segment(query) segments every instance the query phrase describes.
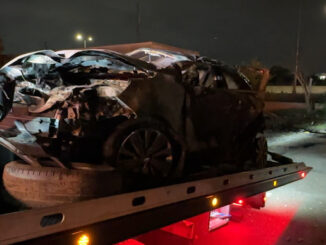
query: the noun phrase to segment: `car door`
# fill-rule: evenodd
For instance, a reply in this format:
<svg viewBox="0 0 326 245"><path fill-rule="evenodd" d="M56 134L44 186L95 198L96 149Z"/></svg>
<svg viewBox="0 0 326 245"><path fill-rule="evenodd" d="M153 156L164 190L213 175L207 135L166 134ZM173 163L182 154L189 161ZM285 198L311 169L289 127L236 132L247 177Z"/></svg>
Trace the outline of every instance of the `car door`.
<svg viewBox="0 0 326 245"><path fill-rule="evenodd" d="M234 107L235 119L237 123L233 125L235 126L234 133L238 135L243 135L247 129L257 118L261 114L263 107L263 102L258 99L256 92L252 90L246 82L236 71L225 70L222 72L225 79L228 89L229 93L233 96L236 103Z"/></svg>
<svg viewBox="0 0 326 245"><path fill-rule="evenodd" d="M238 115L237 117L239 99L233 92L228 89L226 81L221 70L214 67L210 72L205 81L200 82L200 88L193 88L198 91L194 93L190 93L190 116L193 126L198 147L197 150L205 155L206 160L216 163L222 161L229 161L232 159L233 151L232 146L237 137L236 133L238 121ZM210 159L206 159L208 155Z"/></svg>

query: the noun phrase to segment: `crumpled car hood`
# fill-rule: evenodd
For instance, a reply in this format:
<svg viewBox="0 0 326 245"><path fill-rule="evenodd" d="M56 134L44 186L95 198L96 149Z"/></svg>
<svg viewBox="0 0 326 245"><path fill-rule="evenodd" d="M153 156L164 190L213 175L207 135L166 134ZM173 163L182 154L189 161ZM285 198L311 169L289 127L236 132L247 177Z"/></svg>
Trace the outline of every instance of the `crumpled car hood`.
<svg viewBox="0 0 326 245"><path fill-rule="evenodd" d="M10 130L0 132L0 143L29 163L36 166L40 165L36 159L48 157L62 167L62 163L44 151L46 143L40 145L39 139L54 139L63 134L69 134L73 137L81 137L89 131L89 124L95 121L117 117L133 118L137 117L136 113L118 97L130 84L133 79L150 79L156 75L155 66L114 52L107 52L96 50L83 50L75 52L67 57L61 52L57 53L51 50L43 50L19 56L9 62L0 69L0 120L4 119L7 114L11 109L13 103L27 107L27 111L35 118L25 123L15 120L15 127Z"/></svg>
<svg viewBox="0 0 326 245"><path fill-rule="evenodd" d="M0 119L3 119L10 109L13 102L29 106L29 113L39 113L60 107L63 103L72 98L74 93L82 93L91 90L95 90L99 96L112 100L118 101L121 107L126 107L117 97L130 83L130 79L153 77L155 73L152 66L146 63L112 52L106 52L95 50L83 50L75 53L68 58L62 56L51 50L43 50L19 56L5 65L0 70Z"/></svg>

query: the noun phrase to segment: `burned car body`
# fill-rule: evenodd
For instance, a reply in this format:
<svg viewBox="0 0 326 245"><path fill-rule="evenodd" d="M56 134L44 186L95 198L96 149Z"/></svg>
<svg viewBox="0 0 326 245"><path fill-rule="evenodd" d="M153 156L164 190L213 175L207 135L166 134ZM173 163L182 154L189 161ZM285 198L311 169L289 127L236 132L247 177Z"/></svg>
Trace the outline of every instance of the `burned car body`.
<svg viewBox="0 0 326 245"><path fill-rule="evenodd" d="M12 150L31 165L53 165L66 168L73 168L76 162L86 162L91 166L105 164L124 171L162 176L167 176L176 170L191 169L196 171L210 166L233 165L239 170L244 169L244 163L249 162L251 167L263 167L266 161L266 142L262 136L264 124L262 115L263 103L251 89L244 77L234 69L217 61L202 57L191 56L160 50L142 49L123 55L113 52L97 50L81 50L66 58L61 52L40 51L19 57L5 65L0 71L1 94L0 99L1 118L3 119L14 105L26 106L27 114L34 119L26 121L16 121L16 127L2 132L1 144ZM154 54L156 59L151 58Z"/></svg>

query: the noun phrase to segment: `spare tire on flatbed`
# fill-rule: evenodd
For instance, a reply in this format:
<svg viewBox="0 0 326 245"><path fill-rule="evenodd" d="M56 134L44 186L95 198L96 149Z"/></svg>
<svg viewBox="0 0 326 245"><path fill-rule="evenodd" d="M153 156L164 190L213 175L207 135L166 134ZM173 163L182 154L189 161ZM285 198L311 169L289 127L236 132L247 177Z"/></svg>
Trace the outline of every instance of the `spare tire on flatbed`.
<svg viewBox="0 0 326 245"><path fill-rule="evenodd" d="M28 165L21 161L14 161L5 165L3 176L3 181L5 188L10 195L19 201L24 205L28 207L42 207L51 206L79 201L116 194L121 192L121 178L115 171L99 169L67 169L52 167L35 167Z"/></svg>

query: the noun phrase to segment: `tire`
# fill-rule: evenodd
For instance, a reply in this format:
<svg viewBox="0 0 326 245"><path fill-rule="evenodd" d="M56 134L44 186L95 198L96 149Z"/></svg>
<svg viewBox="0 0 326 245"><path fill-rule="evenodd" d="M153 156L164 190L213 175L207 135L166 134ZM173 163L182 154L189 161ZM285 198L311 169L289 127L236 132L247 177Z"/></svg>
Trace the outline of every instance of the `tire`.
<svg viewBox="0 0 326 245"><path fill-rule="evenodd" d="M268 150L267 141L264 135L262 134L258 134L255 139L254 146L254 154L253 160L255 168L260 169L265 168L267 164L267 160Z"/></svg>
<svg viewBox="0 0 326 245"><path fill-rule="evenodd" d="M138 119L136 120L129 120L124 122L117 127L113 134L110 135L104 145L103 149L103 153L106 163L114 167L124 174L129 174L137 176L144 176L157 179L168 179L174 176L178 176L182 173L183 165L184 153L182 145L169 128L163 123L157 120L151 119Z"/></svg>
<svg viewBox="0 0 326 245"><path fill-rule="evenodd" d="M70 203L119 193L121 188L121 179L115 172L111 171L82 170L57 168L53 167L33 167L18 161L14 161L5 165L3 176L3 181L6 191L14 198L22 203L25 207L42 207L53 206L65 203Z"/></svg>

